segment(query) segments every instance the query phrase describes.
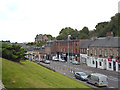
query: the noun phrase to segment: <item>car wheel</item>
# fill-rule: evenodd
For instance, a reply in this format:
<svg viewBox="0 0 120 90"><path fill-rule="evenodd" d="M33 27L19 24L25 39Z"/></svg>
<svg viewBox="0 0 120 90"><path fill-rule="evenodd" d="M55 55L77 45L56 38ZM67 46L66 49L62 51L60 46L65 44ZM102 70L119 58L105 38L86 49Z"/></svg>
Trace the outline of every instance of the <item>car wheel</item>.
<svg viewBox="0 0 120 90"><path fill-rule="evenodd" d="M98 87L98 85L99 84L95 83L95 86Z"/></svg>

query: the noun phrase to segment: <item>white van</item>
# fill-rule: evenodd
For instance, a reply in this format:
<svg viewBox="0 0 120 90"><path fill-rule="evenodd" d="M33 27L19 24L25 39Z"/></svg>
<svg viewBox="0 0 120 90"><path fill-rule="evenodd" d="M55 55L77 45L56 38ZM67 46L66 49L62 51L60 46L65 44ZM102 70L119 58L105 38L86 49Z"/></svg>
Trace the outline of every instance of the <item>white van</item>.
<svg viewBox="0 0 120 90"><path fill-rule="evenodd" d="M91 83L97 86L108 86L108 77L105 75L97 73L93 73L89 75L88 75L87 79L88 81L86 82Z"/></svg>

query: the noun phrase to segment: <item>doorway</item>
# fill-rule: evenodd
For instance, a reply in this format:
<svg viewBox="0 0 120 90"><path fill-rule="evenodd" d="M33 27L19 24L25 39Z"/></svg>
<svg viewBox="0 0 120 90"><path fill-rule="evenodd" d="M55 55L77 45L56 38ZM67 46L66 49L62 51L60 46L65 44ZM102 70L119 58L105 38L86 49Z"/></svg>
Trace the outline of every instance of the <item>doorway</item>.
<svg viewBox="0 0 120 90"><path fill-rule="evenodd" d="M117 62L113 61L113 70L116 71L116 63Z"/></svg>
<svg viewBox="0 0 120 90"><path fill-rule="evenodd" d="M96 69L98 66L98 64L96 60Z"/></svg>

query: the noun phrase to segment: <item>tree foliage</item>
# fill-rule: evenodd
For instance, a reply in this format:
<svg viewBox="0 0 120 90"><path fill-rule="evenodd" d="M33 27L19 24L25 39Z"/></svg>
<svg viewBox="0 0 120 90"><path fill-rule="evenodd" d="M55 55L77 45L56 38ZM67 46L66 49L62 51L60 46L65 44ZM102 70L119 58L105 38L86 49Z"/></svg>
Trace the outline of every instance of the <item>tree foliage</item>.
<svg viewBox="0 0 120 90"><path fill-rule="evenodd" d="M67 28L63 28L59 33L59 34L56 39L59 40L67 40L69 34L70 35L71 35L70 39L72 40L79 39L88 39L89 37L88 33L89 35L89 31L88 27L84 27L83 29L79 31L76 29L74 29L70 27L65 27Z"/></svg>
<svg viewBox="0 0 120 90"><path fill-rule="evenodd" d="M25 45L31 46L35 46L33 45L40 47L46 44L46 41L40 41L36 42L30 42Z"/></svg>
<svg viewBox="0 0 120 90"><path fill-rule="evenodd" d="M47 36L49 40L52 40L56 38L49 34L46 34L46 36Z"/></svg>
<svg viewBox="0 0 120 90"><path fill-rule="evenodd" d="M6 43L2 43L2 57L13 61L19 62L21 60L27 59L25 58L26 54L25 55L26 52L20 45L16 44L10 45Z"/></svg>
<svg viewBox="0 0 120 90"><path fill-rule="evenodd" d="M78 31L77 29L74 29L70 27L63 28L59 33L59 35L55 38L58 40L66 40L68 35L71 35L71 39L89 39L93 37L93 36L100 37L106 37L107 32L113 32L113 36L115 36L120 37L120 13L116 13L118 14L115 14L115 16L111 17L111 20L106 22L100 22L96 25L94 30L89 30L88 27L84 26L86 27L83 27L83 29Z"/></svg>
<svg viewBox="0 0 120 90"><path fill-rule="evenodd" d="M97 24L96 27L96 33L98 37L105 37L107 32L113 32L113 36L117 36L120 37L120 21L119 23L120 19L120 13L116 13L118 14L114 14L116 15L110 18L112 19L108 22L102 22Z"/></svg>

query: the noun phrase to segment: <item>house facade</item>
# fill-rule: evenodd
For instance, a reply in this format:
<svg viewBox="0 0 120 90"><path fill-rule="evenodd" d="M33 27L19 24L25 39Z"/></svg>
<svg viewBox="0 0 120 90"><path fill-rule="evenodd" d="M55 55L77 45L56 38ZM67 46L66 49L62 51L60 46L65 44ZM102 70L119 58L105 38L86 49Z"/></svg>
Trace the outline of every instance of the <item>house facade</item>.
<svg viewBox="0 0 120 90"><path fill-rule="evenodd" d="M92 40L80 40L80 63L87 64L88 51L88 46L90 45L91 41Z"/></svg>
<svg viewBox="0 0 120 90"><path fill-rule="evenodd" d="M117 41L120 41L120 37L107 37L105 38L98 38L91 42L91 43L88 48L88 53L87 64L88 66L97 68L109 70L116 71L120 71L120 57L119 53L120 49L120 43Z"/></svg>
<svg viewBox="0 0 120 90"><path fill-rule="evenodd" d="M56 55L55 52L55 44L54 40L51 40L47 41L47 42L45 46L46 59L51 60L52 60L52 57Z"/></svg>
<svg viewBox="0 0 120 90"><path fill-rule="evenodd" d="M69 54L71 60L74 59L77 61L81 60L80 59L80 55L79 52L80 54L79 47L79 40L58 40L56 42L55 40L55 45L56 51L55 50L56 54L56 55L59 59L63 59L67 61L67 58Z"/></svg>
<svg viewBox="0 0 120 90"><path fill-rule="evenodd" d="M35 42L44 41L48 41L48 37L46 35L38 34L40 35L37 34L35 38Z"/></svg>

